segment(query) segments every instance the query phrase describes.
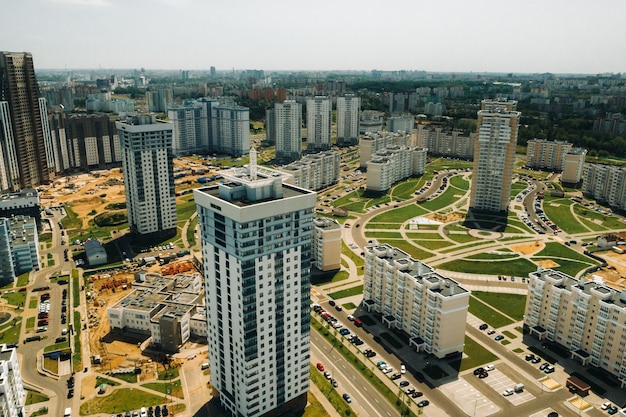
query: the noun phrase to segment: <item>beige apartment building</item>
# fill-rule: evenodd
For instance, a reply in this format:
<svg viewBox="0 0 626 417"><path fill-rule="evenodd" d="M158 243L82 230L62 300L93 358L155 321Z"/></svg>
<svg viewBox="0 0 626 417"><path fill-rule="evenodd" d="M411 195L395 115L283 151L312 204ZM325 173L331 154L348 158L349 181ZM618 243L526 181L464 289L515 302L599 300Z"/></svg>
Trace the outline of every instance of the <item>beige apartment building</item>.
<svg viewBox="0 0 626 417"><path fill-rule="evenodd" d="M565 156L564 164L562 169L561 182L564 183L576 184L580 182L583 174L585 158L587 150L583 148L571 148Z"/></svg>
<svg viewBox="0 0 626 417"><path fill-rule="evenodd" d="M375 133L369 132L362 137L359 142L359 164L360 168L366 168L368 163L376 152L392 145L401 146L412 146L411 141L412 135L407 134L400 132L386 132L380 131Z"/></svg>
<svg viewBox="0 0 626 417"><path fill-rule="evenodd" d="M527 146L527 157L526 166L538 169L560 171L562 170L565 162L565 157L573 145L565 141L549 141L545 139L533 139L528 141Z"/></svg>
<svg viewBox="0 0 626 417"><path fill-rule="evenodd" d="M366 246L365 251L364 295L363 304L367 309L381 314L383 322L390 328L400 329L410 336L410 345L418 351L426 351L441 359L450 353L463 352L465 329L470 292L455 281L438 273L431 267L417 260L412 259L408 254L387 244Z"/></svg>
<svg viewBox="0 0 626 417"><path fill-rule="evenodd" d="M340 175L341 154L333 149L312 154L305 155L299 160L286 165L280 168L280 171L290 174L289 178L284 181L287 183L292 184L305 189L316 191L330 186L338 182Z"/></svg>
<svg viewBox="0 0 626 417"><path fill-rule="evenodd" d="M626 290L617 290L601 283L583 279L578 280L559 271L538 268L536 272L529 274L530 279L524 323L529 329L531 334L542 340L546 339L557 343L569 349L571 358L579 361L584 365L592 365L603 369L619 378L622 387L626 387L626 310Z"/></svg>
<svg viewBox="0 0 626 417"><path fill-rule="evenodd" d="M373 154L371 160L367 162L366 189L370 191L382 192L388 190L395 183L411 176L418 176L424 173L427 160L427 149L424 148L390 145Z"/></svg>
<svg viewBox="0 0 626 417"><path fill-rule="evenodd" d="M416 145L423 147L428 148L429 154L433 155L459 158L464 159L472 159L474 156L474 148L477 135L474 133L467 135L460 131L455 130L449 131L444 131L441 127L435 126L435 127L418 124L416 131Z"/></svg>
<svg viewBox="0 0 626 417"><path fill-rule="evenodd" d="M475 143L472 179L470 193L470 208L492 212L503 212L508 211L518 132L521 113L515 110L518 102L503 100L482 100L482 109L478 112L477 129L478 137Z"/></svg>
<svg viewBox="0 0 626 417"><path fill-rule="evenodd" d="M341 249L342 227L336 220L323 217L313 219L313 226L312 265L321 271L327 271L340 269L341 263Z"/></svg>

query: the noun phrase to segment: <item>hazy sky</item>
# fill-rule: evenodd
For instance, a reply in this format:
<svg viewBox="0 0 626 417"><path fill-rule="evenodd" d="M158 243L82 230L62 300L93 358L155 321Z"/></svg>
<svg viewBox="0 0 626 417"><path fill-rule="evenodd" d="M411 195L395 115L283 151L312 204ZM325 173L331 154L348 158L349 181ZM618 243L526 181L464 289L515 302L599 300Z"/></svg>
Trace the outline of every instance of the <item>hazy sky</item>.
<svg viewBox="0 0 626 417"><path fill-rule="evenodd" d="M0 0L0 51L32 51L36 68L96 68L207 69L213 65L219 70L241 69L334 70L401 70L583 73L626 72L626 0L519 0L515 1L493 0L221 0Z"/></svg>

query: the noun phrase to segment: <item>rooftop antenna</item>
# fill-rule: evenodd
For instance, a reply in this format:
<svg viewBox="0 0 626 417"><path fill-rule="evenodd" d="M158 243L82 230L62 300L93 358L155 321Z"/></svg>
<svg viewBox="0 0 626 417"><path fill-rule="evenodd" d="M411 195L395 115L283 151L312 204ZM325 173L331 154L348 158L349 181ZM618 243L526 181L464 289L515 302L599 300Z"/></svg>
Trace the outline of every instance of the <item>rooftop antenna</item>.
<svg viewBox="0 0 626 417"><path fill-rule="evenodd" d="M249 176L251 180L256 180L257 178L257 154L256 150L253 146L250 150Z"/></svg>

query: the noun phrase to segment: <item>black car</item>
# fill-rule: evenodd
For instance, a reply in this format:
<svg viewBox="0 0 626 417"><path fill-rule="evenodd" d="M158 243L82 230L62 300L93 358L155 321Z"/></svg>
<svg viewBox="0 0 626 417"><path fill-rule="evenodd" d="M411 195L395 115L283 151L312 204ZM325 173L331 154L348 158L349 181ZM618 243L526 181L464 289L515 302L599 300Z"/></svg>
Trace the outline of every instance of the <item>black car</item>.
<svg viewBox="0 0 626 417"><path fill-rule="evenodd" d="M486 324L481 324L479 327L480 330L486 330L488 327L488 325Z"/></svg>
<svg viewBox="0 0 626 417"><path fill-rule="evenodd" d="M49 324L48 320L39 320L38 323L38 327L47 326Z"/></svg>
<svg viewBox="0 0 626 417"><path fill-rule="evenodd" d="M160 417L161 415L161 410L159 405L156 405L154 410L155 414L156 417Z"/></svg>
<svg viewBox="0 0 626 417"><path fill-rule="evenodd" d="M68 399L73 397L74 393L74 389L72 388L71 387L68 391L67 396Z"/></svg>
<svg viewBox="0 0 626 417"><path fill-rule="evenodd" d="M526 361L530 361L534 359L536 357L532 354L527 354L529 355L526 355L525 359Z"/></svg>
<svg viewBox="0 0 626 417"><path fill-rule="evenodd" d="M541 362L541 358L539 357L536 357L530 361L534 364L538 364L537 363Z"/></svg>
<svg viewBox="0 0 626 417"><path fill-rule="evenodd" d="M488 372L484 371L477 376L481 379L488 377Z"/></svg>
<svg viewBox="0 0 626 417"><path fill-rule="evenodd" d="M542 371L546 369L549 365L549 363L545 362L538 368Z"/></svg>
<svg viewBox="0 0 626 417"><path fill-rule="evenodd" d="M393 380L395 380L401 378L401 374L399 373L395 373L389 377Z"/></svg>
<svg viewBox="0 0 626 417"><path fill-rule="evenodd" d="M405 387L409 385L409 382L405 380L404 380L400 382L399 385L401 387Z"/></svg>
<svg viewBox="0 0 626 417"><path fill-rule="evenodd" d="M424 407L429 405L430 404L428 400L423 400L421 401L417 404L419 408L420 407Z"/></svg>
<svg viewBox="0 0 626 417"><path fill-rule="evenodd" d="M484 368L480 367L474 370L474 375L478 376L479 375L484 372Z"/></svg>
<svg viewBox="0 0 626 417"><path fill-rule="evenodd" d="M329 305L333 306L337 305L336 304L334 300L330 300L329 303Z"/></svg>

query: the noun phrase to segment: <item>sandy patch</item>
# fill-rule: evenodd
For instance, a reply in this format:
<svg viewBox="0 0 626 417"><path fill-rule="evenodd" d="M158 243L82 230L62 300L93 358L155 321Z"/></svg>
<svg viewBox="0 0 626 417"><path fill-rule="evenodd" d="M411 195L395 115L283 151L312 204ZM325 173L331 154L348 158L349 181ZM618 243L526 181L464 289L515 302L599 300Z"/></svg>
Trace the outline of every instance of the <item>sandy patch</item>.
<svg viewBox="0 0 626 417"><path fill-rule="evenodd" d="M535 241L537 242L527 244L511 246L510 249L516 252L526 255L532 255L542 250L545 246L544 242Z"/></svg>
<svg viewBox="0 0 626 417"><path fill-rule="evenodd" d="M462 215L457 213L443 214L436 213L432 213L424 216L423 217L442 223L445 223L463 220L465 217Z"/></svg>
<svg viewBox="0 0 626 417"><path fill-rule="evenodd" d="M534 261L535 263L545 269L555 268L559 266L561 266L560 265L552 260L542 260L540 261Z"/></svg>

